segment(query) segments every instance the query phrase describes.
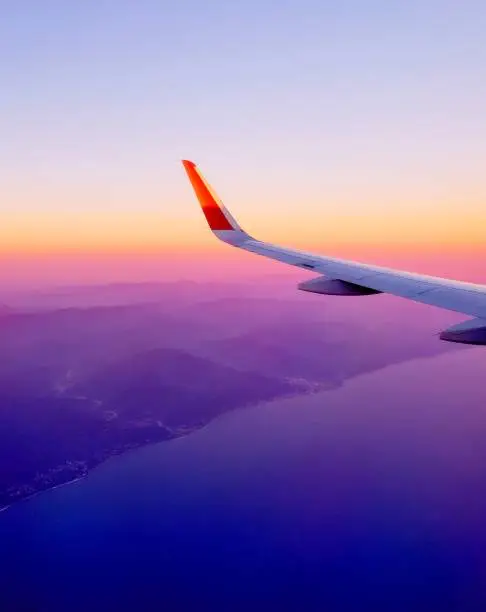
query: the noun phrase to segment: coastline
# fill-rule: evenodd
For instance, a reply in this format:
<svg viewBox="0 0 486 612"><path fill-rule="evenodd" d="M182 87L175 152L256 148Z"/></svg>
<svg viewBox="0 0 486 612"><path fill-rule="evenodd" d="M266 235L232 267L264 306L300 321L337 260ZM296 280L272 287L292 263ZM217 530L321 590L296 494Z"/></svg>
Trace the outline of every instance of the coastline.
<svg viewBox="0 0 486 612"><path fill-rule="evenodd" d="M84 468L83 472L73 477L49 486L41 487L31 493L24 495L20 495L10 502L0 507L0 514L6 511L10 508L20 503L28 501L41 494L84 480L93 471L105 463L113 459L145 447L169 441L178 438L186 436L204 427L207 423L198 426L188 427L181 427L176 430L165 428L165 433L169 432L170 436L168 437L146 441L136 444L131 444L124 448L113 450L105 457L97 461L91 460L86 461L87 466Z"/></svg>
<svg viewBox="0 0 486 612"><path fill-rule="evenodd" d="M244 405L226 410L215 417L205 422L187 426L182 425L176 428L170 428L164 425L160 428L165 432L166 437L133 443L121 448L116 448L108 452L106 456L100 459L92 458L78 462L82 465L82 471L74 476L58 483L39 488L34 491L24 495L20 494L8 503L0 507L0 514L19 503L27 501L41 494L85 479L89 473L108 461L117 457L142 448L186 436L205 427L205 426L230 412L241 410L254 406L273 402L277 397L248 405ZM277 398L282 400L333 391L343 386L347 379L343 380L311 383L301 380L294 380L293 382L301 385L300 390L285 394ZM368 376L371 372L364 372L352 378L360 378ZM391 368L400 364L392 363L379 370ZM430 357L419 357L418 359L430 360ZM30 485L20 485L19 487Z"/></svg>
<svg viewBox="0 0 486 612"><path fill-rule="evenodd" d="M0 507L0 513L7 511L10 508L20 503L27 501L39 495L48 491L54 490L74 483L82 480L86 478L91 470L89 470L86 474L76 477L75 478L44 489L40 489L29 495L15 500L11 503L7 505ZM100 464L91 469L96 469Z"/></svg>

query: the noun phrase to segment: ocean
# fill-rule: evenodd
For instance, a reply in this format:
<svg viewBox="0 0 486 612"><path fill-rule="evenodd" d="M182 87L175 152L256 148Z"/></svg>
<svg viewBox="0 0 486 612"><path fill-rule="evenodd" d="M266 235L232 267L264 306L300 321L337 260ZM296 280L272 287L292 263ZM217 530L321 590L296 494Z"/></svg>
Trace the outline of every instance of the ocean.
<svg viewBox="0 0 486 612"><path fill-rule="evenodd" d="M486 353L479 347L393 366L346 382L341 388L230 412L188 436L144 448L106 462L82 480L16 504L0 514L0 610L5 611L209 610L382 611L469 611L486 609L486 387L484 380Z"/></svg>

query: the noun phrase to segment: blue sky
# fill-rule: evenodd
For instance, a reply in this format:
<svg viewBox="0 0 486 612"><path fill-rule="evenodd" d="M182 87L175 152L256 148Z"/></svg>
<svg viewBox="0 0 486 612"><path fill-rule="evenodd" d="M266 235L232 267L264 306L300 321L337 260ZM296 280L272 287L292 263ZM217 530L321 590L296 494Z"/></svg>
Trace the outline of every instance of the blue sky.
<svg viewBox="0 0 486 612"><path fill-rule="evenodd" d="M479 219L486 195L484 164L486 157L486 3L479 1L302 1L276 2L250 0L243 3L187 1L19 1L2 8L0 39L2 93L0 100L0 185L4 194L3 225L17 217L15 231L21 232L26 215L64 216L129 211L160 212L164 219L182 226L194 216L178 159L189 156L199 162L219 191L229 196L235 212L247 216L250 224L270 231L277 215L280 235L309 231L302 224L311 218L354 219L371 216L393 220L392 212L442 219L464 215Z"/></svg>

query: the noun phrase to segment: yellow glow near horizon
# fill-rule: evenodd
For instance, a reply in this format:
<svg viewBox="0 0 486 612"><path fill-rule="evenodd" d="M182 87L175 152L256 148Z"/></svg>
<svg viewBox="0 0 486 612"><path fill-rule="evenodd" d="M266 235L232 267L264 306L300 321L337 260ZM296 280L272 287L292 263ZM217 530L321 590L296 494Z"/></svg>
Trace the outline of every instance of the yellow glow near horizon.
<svg viewBox="0 0 486 612"><path fill-rule="evenodd" d="M102 252L129 253L199 251L203 252L216 250L217 244L200 216L200 211L195 210L192 218L169 218L162 213L148 212L93 212L54 214L31 213L27 216L0 214L0 253L28 254L73 252L96 253ZM392 218L368 215L347 217L334 214L321 219L303 218L283 221L265 216L254 218L255 236L259 238L305 249L316 248L331 249L344 246L388 248L392 251L418 246L424 249L483 249L486 245L484 234L486 215L482 219L469 215L444 218L395 214Z"/></svg>
<svg viewBox="0 0 486 612"><path fill-rule="evenodd" d="M368 196L351 193L317 194L317 186L311 187L308 176L293 177L294 185L301 184L307 189L300 197L286 192L286 185L277 179L266 187L272 190L258 199L251 194L259 189L252 186L251 175L242 186L236 177L229 180L222 171L220 182L213 168L211 173L221 188L225 203L245 229L257 238L299 249L353 257L357 253L440 253L486 251L486 207L481 199L481 190L459 196L457 192L423 196L421 200L413 196L411 185L392 200L391 190L370 189ZM112 254L125 255L162 254L173 257L191 254L207 255L221 253L228 260L236 256L212 236L192 190L182 170L177 169L179 182L165 186L144 185L124 189L120 180L112 189L91 184L67 185L39 185L37 194L32 186L5 189L6 209L0 210L0 255L29 256L79 254Z"/></svg>

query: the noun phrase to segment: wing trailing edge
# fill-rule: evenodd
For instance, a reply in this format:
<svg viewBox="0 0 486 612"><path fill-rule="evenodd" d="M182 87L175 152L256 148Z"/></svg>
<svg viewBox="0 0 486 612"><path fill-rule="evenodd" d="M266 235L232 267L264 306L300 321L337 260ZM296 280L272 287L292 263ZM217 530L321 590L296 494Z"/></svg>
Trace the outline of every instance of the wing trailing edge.
<svg viewBox="0 0 486 612"><path fill-rule="evenodd" d="M277 261L318 273L319 277L300 284L298 289L322 294L356 296L385 293L468 315L474 318L441 333L442 340L472 344L486 344L486 286L426 275L422 275L290 249L254 239L243 230L217 196L203 177L195 163L183 159L183 165L210 228L217 238L234 246Z"/></svg>

